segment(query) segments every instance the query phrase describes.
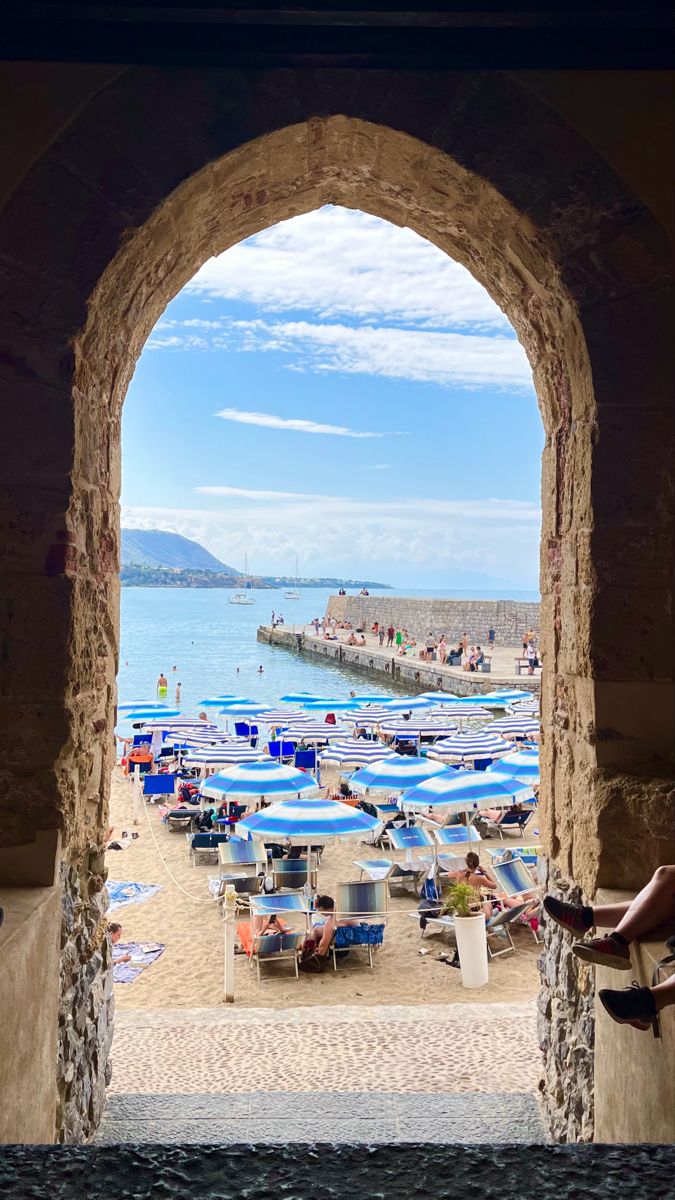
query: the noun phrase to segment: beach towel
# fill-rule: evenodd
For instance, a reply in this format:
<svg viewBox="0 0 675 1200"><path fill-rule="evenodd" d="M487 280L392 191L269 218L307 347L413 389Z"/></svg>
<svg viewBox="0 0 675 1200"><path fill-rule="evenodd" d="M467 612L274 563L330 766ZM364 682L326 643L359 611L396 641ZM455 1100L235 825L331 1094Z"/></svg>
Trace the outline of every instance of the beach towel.
<svg viewBox="0 0 675 1200"><path fill-rule="evenodd" d="M108 880L107 887L110 900L109 908L111 912L124 905L144 902L160 890L160 885L152 885L129 882L112 881Z"/></svg>
<svg viewBox="0 0 675 1200"><path fill-rule="evenodd" d="M118 943L114 947L114 955L131 954L131 962L113 962L113 983L130 983L136 980L144 969L157 960L164 953L165 945L158 943Z"/></svg>

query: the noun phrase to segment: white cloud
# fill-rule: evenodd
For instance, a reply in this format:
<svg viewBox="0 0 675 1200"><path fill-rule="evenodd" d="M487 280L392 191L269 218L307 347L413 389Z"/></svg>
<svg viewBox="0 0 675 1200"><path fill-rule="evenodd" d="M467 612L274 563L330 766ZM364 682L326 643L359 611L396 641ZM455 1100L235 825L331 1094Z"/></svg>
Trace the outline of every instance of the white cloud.
<svg viewBox="0 0 675 1200"><path fill-rule="evenodd" d="M508 329L507 319L481 285L466 270L440 250L408 228L399 228L366 213L329 206L279 223L208 261L186 287L204 296L250 302L267 311L314 310L322 319L348 315L365 320L382 319L420 322L433 327L476 323L491 328Z"/></svg>
<svg viewBox="0 0 675 1200"><path fill-rule="evenodd" d="M375 438L386 436L384 432L372 432L356 431L347 427L314 422L310 420L293 418L283 418L273 414L247 411L230 408L226 408L214 414L226 421L281 430L286 430L308 434L318 434L362 439Z"/></svg>
<svg viewBox="0 0 675 1200"><path fill-rule="evenodd" d="M388 470L392 468L392 464L386 463L379 464L371 464L367 469L374 470Z"/></svg>
<svg viewBox="0 0 675 1200"><path fill-rule="evenodd" d="M257 319L220 322L220 329L209 338L175 332L164 336L162 328L180 329L184 322L163 322L147 344L149 348L257 352L276 352L295 357L288 365L290 369L323 373L360 374L447 386L486 387L524 391L533 389L531 371L524 350L514 338L369 326L353 327L342 324L314 324L306 321L288 322ZM307 427L302 432L338 433L342 436L375 437L378 433L363 433L330 426L314 427L314 422L289 422L269 414L238 414L241 410L227 409L219 414L227 419L279 428Z"/></svg>
<svg viewBox="0 0 675 1200"><path fill-rule="evenodd" d="M247 554L251 571L263 574L288 573L297 553L303 574L379 577L386 582L397 575L411 581L417 571L440 572L460 569L526 581L520 586L531 586L536 570L540 517L538 506L513 500L492 499L447 501L428 498L374 501L282 493L268 499L255 492L255 498L239 495L227 496L220 510L143 507L123 508L122 519L125 527L167 529L199 541L223 561L239 568Z"/></svg>
<svg viewBox="0 0 675 1200"><path fill-rule="evenodd" d="M280 491L241 488L223 485L201 485L194 488L195 492L200 494L241 498L252 500L295 500L300 501L321 500L326 498L320 495L305 494Z"/></svg>

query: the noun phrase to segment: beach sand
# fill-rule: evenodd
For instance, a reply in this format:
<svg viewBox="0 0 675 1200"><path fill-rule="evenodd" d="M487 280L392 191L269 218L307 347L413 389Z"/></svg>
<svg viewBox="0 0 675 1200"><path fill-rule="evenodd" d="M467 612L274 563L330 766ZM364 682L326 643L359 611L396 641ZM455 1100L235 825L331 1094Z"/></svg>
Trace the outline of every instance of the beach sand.
<svg viewBox="0 0 675 1200"><path fill-rule="evenodd" d="M215 863L191 867L185 834L168 832L153 805L146 805L138 826L139 838L125 850L107 852L109 879L160 884L162 889L147 902L120 907L109 918L122 924L122 941L161 942L167 946L163 956L131 984L115 986L117 1010L205 1008L223 1005L223 925L220 909L207 892L207 877L219 874ZM440 962L438 955L450 949L447 937L428 934L422 941L418 923L407 914L417 909L416 895L398 890L393 894L383 948L376 953L374 971L369 970L364 952L357 951L337 973L330 969L319 975L295 976L289 963L280 963L265 969L260 984L245 955L236 958L235 1006L279 1008L290 1006L479 1003L509 1003L533 1000L539 988L536 961L539 950L528 927L512 927L517 952L491 961L489 985L475 992L462 988L460 972ZM353 859L377 857L381 852L355 843L327 845L319 874L319 890L332 895L336 882L359 878ZM132 828L132 787L117 767L113 775L110 820L117 836ZM430 952L421 957L420 947ZM483 842L485 848L499 843Z"/></svg>

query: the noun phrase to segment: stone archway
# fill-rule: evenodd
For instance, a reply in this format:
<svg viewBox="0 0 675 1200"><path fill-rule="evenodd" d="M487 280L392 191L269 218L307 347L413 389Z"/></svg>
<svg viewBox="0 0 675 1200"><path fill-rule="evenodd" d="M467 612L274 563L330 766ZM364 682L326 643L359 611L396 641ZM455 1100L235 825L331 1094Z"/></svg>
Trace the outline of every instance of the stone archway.
<svg viewBox="0 0 675 1200"><path fill-rule="evenodd" d="M112 744L118 613L117 571L120 410L138 355L161 310L207 257L281 219L330 202L358 208L414 229L468 267L508 315L531 360L546 436L543 464L542 637L545 660L542 822L547 850L559 870L592 895L599 885L636 885L673 851L672 792L667 782L672 679L661 649L670 629L672 427L660 340L665 322L666 251L661 227L577 133L519 83L502 74L297 73L126 71L90 100L28 172L0 219L9 343L10 427L17 426L11 495L6 718L10 754L0 819L0 867L26 846L22 883L45 883L59 861L68 925L62 956L71 974L60 986L63 1018L85 976L102 981L107 964L99 899ZM59 1126L66 1139L85 1134L99 1118L108 1036L106 1015L62 1039ZM554 949L549 975L548 1019L563 1029L571 1014L568 999L558 992ZM560 1086L558 1134L575 1137L583 1125ZM622 851L649 823L650 835L639 863ZM549 1088L567 1064L549 1053ZM87 1086L69 1091L72 1062ZM106 1010L102 982L97 1012Z"/></svg>

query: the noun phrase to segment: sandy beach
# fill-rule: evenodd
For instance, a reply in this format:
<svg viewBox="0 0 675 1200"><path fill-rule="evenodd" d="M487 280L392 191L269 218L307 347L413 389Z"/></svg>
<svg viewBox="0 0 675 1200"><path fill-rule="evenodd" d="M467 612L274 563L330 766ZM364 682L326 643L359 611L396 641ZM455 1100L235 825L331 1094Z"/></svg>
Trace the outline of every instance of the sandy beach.
<svg viewBox="0 0 675 1200"><path fill-rule="evenodd" d="M185 834L168 832L155 806L147 805L137 828L140 836L124 851L107 851L109 879L159 884L161 890L144 903L122 906L109 918L122 924L122 940L165 943L165 953L133 983L115 985L117 1010L205 1008L223 1005L223 926L220 910L208 893L207 879L219 870L213 863L191 867ZM301 975L297 981L288 963L267 968L259 985L245 955L236 959L236 1007L282 1008L289 1006L501 1003L522 1002L535 998L538 986L536 963L538 948L528 927L515 927L513 937L518 952L490 962L490 984L476 992L463 989L459 971L449 967L437 957L448 950L448 938L428 934L422 941L418 923L407 914L417 909L416 895L397 890L392 897L383 948L377 953L373 972L361 953L336 973L331 969L320 975ZM329 845L324 852L319 877L319 890L331 894L336 882L359 878L353 860L363 856L365 848L357 843ZM113 774L110 821L116 836L132 828L132 787L118 767ZM487 862L486 848L496 843L483 842L483 859ZM381 853L368 846L367 858ZM430 952L420 956L420 947Z"/></svg>

